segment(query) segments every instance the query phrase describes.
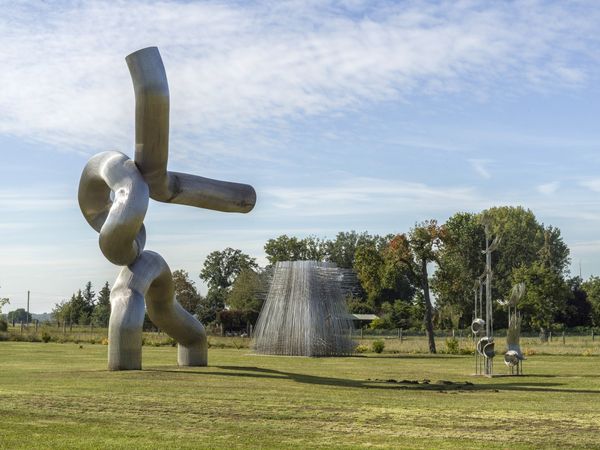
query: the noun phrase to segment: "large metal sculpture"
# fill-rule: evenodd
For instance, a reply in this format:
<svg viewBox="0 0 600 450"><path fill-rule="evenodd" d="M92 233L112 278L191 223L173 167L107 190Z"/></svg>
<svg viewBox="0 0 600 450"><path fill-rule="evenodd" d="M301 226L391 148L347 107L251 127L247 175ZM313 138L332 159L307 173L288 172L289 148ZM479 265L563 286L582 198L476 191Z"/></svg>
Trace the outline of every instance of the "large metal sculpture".
<svg viewBox="0 0 600 450"><path fill-rule="evenodd" d="M171 271L160 254L144 250L145 232L143 222L150 198L167 203L174 203L227 212L249 212L255 204L256 194L252 186L215 180L187 174L167 171L169 135L169 92L165 70L157 47L149 47L133 53L126 58L135 91L135 161L121 153L112 151L98 154L91 158L84 169L80 181L78 198L81 210L86 220L99 234L100 249L108 260L123 267L111 292L111 313L109 325L109 349L108 366L110 370L141 369L142 341L142 329L145 308L152 322L178 342L178 364L182 366L203 366L207 364L207 340L203 325L175 301Z"/></svg>
<svg viewBox="0 0 600 450"><path fill-rule="evenodd" d="M344 270L336 268L335 264L312 261L276 262L267 298L259 316L255 330L254 348L257 353L277 355L304 356L341 356L351 354L355 348L351 336L352 322L347 312L344 294L344 284L351 283L351 277L345 276Z"/></svg>
<svg viewBox="0 0 600 450"><path fill-rule="evenodd" d="M490 228L490 221L488 217L484 216L482 220L485 232L485 249L483 252L486 256L486 267L485 272L478 278L475 288L475 294L474 317L471 328L477 341L475 355L475 367L477 375L493 376L493 359L496 354L493 333L493 310L492 287L492 252L497 249L501 241L501 237L497 236L492 239ZM482 318L483 300L483 286L485 286L485 319ZM480 333L485 333L484 337L479 338ZM477 292L479 289L479 297Z"/></svg>
<svg viewBox="0 0 600 450"><path fill-rule="evenodd" d="M508 309L508 316L509 320L507 334L507 350L504 356L504 361L506 365L510 370L511 374L522 375L522 361L526 359L520 347L520 335L522 318L518 309L518 304L525 293L525 282L514 285L511 291L510 297L507 303Z"/></svg>

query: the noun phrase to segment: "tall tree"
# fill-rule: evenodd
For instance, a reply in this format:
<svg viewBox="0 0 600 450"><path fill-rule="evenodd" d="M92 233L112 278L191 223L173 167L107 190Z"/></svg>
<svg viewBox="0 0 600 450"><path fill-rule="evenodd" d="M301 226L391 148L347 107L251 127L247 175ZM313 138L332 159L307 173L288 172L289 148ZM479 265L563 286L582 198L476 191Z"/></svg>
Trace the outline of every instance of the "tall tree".
<svg viewBox="0 0 600 450"><path fill-rule="evenodd" d="M586 294L588 300L591 305L591 310L590 314L591 316L592 324L596 327L600 326L600 277L596 276L591 276L589 279L582 283L582 287Z"/></svg>
<svg viewBox="0 0 600 450"><path fill-rule="evenodd" d="M265 299L266 286L266 282L264 273L259 273L251 269L243 269L240 273L233 284L227 298L227 304L231 309L243 311L247 311L260 312Z"/></svg>
<svg viewBox="0 0 600 450"><path fill-rule="evenodd" d="M482 252L485 240L484 228L479 222L477 214L467 213L455 213L444 225L444 230L438 255L438 259L440 263L432 277L432 290L436 295L436 302L439 307L454 311L458 308L463 321L463 326L469 324L473 316L474 283L485 271L485 256Z"/></svg>
<svg viewBox="0 0 600 450"><path fill-rule="evenodd" d="M83 301L81 311L77 321L79 324L86 325L91 323L91 317L93 313L95 306L95 293L92 289L92 285L91 281L88 281L85 286L83 292L82 291Z"/></svg>
<svg viewBox="0 0 600 450"><path fill-rule="evenodd" d="M322 261L326 259L328 250L327 241L314 236L309 236L302 239L295 237L290 237L286 235L282 235L267 241L264 247L268 262L272 265L280 261L288 261L309 260Z"/></svg>
<svg viewBox="0 0 600 450"><path fill-rule="evenodd" d="M177 270L172 273L174 286L175 296L177 300L182 306L185 309L192 314L195 314L199 303L201 299L201 297L197 290L193 281L189 278L189 274L184 270Z"/></svg>
<svg viewBox="0 0 600 450"><path fill-rule="evenodd" d="M221 289L228 290L239 273L244 269L258 269L255 259L237 249L227 248L222 251L213 251L207 256L200 274L200 278L206 282L209 289Z"/></svg>
<svg viewBox="0 0 600 450"><path fill-rule="evenodd" d="M109 323L111 309L110 304L110 288L108 282L106 282L102 288L98 293L96 305L92 314L91 322L95 325L99 327L107 327Z"/></svg>
<svg viewBox="0 0 600 450"><path fill-rule="evenodd" d="M539 329L544 337L554 322L555 317L564 312L566 304L566 300L571 294L568 286L561 275L541 262L536 260L532 265L519 267L513 271L513 283L525 282L526 288L525 295L521 300L519 306L525 322L531 327Z"/></svg>
<svg viewBox="0 0 600 450"><path fill-rule="evenodd" d="M581 278L577 276L566 280L567 285L570 291L570 295L566 299L564 311L556 318L558 323L562 323L567 327L588 326L592 325L592 305L588 299L587 294L583 286L583 282Z"/></svg>
<svg viewBox="0 0 600 450"><path fill-rule="evenodd" d="M336 238L326 243L328 257L329 261L334 262L339 268L347 268L349 269L354 267L355 257L356 252L359 246L366 244L374 239L367 232L359 233L353 230L349 232L339 232L336 236Z"/></svg>
<svg viewBox="0 0 600 450"><path fill-rule="evenodd" d="M409 232L408 240L410 248L414 257L414 261L417 267L417 273L420 281L420 285L423 295L424 307L425 311L424 318L425 326L428 339L430 353L436 353L436 348L433 327L433 308L430 296L428 269L428 264L434 262L439 262L437 255L440 246L443 239L444 229L438 225L436 220L429 220L417 224Z"/></svg>
<svg viewBox="0 0 600 450"><path fill-rule="evenodd" d="M32 317L30 313L26 313L28 312L23 308L19 308L17 309L9 312L7 318L9 322L24 322L22 323L30 322L32 321Z"/></svg>

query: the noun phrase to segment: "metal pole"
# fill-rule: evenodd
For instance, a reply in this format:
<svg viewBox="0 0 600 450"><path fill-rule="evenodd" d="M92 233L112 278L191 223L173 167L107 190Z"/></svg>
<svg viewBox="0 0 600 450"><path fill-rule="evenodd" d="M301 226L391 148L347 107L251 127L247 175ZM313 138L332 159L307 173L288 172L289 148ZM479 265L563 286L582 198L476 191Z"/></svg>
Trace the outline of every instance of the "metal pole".
<svg viewBox="0 0 600 450"><path fill-rule="evenodd" d="M28 328L29 322L29 316L30 298L30 292L28 289L27 294L27 311L26 322Z"/></svg>

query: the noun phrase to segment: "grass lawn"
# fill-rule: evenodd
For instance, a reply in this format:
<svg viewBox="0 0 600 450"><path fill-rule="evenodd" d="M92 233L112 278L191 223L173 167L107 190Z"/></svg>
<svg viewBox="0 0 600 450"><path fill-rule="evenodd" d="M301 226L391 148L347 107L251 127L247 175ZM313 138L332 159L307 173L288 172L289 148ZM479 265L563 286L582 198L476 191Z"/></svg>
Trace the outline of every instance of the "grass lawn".
<svg viewBox="0 0 600 450"><path fill-rule="evenodd" d="M289 448L364 448L600 448L600 358L595 356L533 355L524 364L525 377L472 378L473 356L369 355L357 357L315 359L250 355L248 349L210 349L208 368L177 369L175 347L144 347L144 371L114 372L106 371L106 345L0 342L0 449L87 448L238 448L242 447ZM498 358L496 372L504 374L508 372Z"/></svg>

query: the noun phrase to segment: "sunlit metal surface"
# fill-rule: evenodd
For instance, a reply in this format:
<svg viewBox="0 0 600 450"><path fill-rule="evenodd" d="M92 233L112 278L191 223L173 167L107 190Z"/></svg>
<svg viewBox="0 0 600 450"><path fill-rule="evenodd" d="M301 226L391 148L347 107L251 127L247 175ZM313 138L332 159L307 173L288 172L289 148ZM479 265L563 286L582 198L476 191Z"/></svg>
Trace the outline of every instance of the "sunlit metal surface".
<svg viewBox="0 0 600 450"><path fill-rule="evenodd" d="M352 354L355 345L351 338L352 322L348 314L342 288L344 273L335 264L312 261L288 261L276 263L267 298L262 309L256 326L253 347L257 353L266 354L300 356L339 356Z"/></svg>
<svg viewBox="0 0 600 450"><path fill-rule="evenodd" d="M162 257L155 252L144 251L145 239L144 219L150 198L160 201L230 212L249 212L255 204L256 196L254 189L248 185L214 180L192 175L167 171L169 120L169 91L164 67L158 49L150 47L128 55L127 60L134 86L136 102L136 139L135 162L120 152L106 152L95 155L86 165L81 176L78 197L80 208L86 220L99 234L100 249L108 260L123 267L111 292L111 314L109 326L109 370L142 369L142 331L145 309L153 323L178 342L178 364L182 366L207 366L207 339L203 325L175 301L171 271Z"/></svg>

